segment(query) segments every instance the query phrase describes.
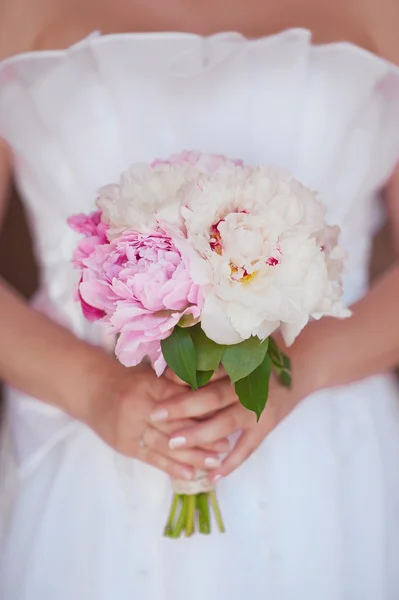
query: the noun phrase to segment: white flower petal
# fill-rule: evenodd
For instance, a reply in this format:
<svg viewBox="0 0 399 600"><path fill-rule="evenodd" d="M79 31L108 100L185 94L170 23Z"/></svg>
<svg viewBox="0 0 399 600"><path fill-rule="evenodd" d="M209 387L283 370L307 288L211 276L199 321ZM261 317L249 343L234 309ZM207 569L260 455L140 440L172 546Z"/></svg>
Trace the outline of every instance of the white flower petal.
<svg viewBox="0 0 399 600"><path fill-rule="evenodd" d="M301 320L294 323L281 323L281 333L283 337L285 343L287 347L291 346L299 334L302 330L307 324L310 318L305 314Z"/></svg>
<svg viewBox="0 0 399 600"><path fill-rule="evenodd" d="M244 340L233 327L226 313L226 305L211 293L206 297L201 316L201 326L207 337L219 344L233 345Z"/></svg>
<svg viewBox="0 0 399 600"><path fill-rule="evenodd" d="M246 310L244 312L241 305L231 303L226 306L228 317L234 328L243 339L247 339L253 335L257 335L257 331L262 325L264 320L262 316L254 312Z"/></svg>
<svg viewBox="0 0 399 600"><path fill-rule="evenodd" d="M262 341L274 333L280 326L280 321L270 321L264 320L259 328L257 329L256 334Z"/></svg>
<svg viewBox="0 0 399 600"><path fill-rule="evenodd" d="M110 226L112 236L122 230L128 228L139 230L154 229L158 222L158 211L161 219L170 220L175 224L179 223L181 200L178 194L182 186L197 172L186 166L159 165L152 167L147 164L134 164L121 176L119 185L108 186L99 190L99 198L97 203L103 214L103 218Z"/></svg>
<svg viewBox="0 0 399 600"><path fill-rule="evenodd" d="M212 271L211 266L193 247L177 228L166 226L167 230L171 237L176 247L179 251L182 257L184 262L188 268L191 277L194 283L198 285L204 286L208 284L212 281Z"/></svg>

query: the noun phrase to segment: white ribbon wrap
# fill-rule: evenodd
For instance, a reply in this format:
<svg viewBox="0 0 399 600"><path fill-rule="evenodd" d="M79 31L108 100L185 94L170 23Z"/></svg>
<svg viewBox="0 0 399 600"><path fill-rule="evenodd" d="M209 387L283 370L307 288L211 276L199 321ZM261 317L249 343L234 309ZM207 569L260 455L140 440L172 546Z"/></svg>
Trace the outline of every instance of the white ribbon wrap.
<svg viewBox="0 0 399 600"><path fill-rule="evenodd" d="M201 493L205 493L210 492L214 490L214 485L209 481L208 472L200 470L196 470L195 477L193 480L172 479L172 486L174 493L182 495L195 495Z"/></svg>

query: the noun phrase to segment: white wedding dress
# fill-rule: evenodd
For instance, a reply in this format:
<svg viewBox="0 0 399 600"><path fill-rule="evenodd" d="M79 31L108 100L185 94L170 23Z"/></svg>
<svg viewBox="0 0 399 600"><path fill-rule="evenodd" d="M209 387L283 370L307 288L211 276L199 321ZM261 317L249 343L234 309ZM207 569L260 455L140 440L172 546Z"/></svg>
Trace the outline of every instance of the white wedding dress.
<svg viewBox="0 0 399 600"><path fill-rule="evenodd" d="M3 529L0 565L0 597L4 600L310 600L397 600L399 596L399 393L394 377L388 374L308 397L265 441L258 451L234 474L220 482L218 491L227 529L226 535L201 536L175 541L161 537L172 493L166 475L115 453L90 430L54 408L14 391L8 390L8 444L3 451L2 484ZM230 32L208 38L184 34L94 35L66 51L34 52L6 60L0 67L0 133L14 150L16 178L28 212L41 273L41 288L34 305L82 337L103 344L99 329L85 322L74 299L76 276L69 262L76 238L65 223L69 214L92 209L97 187L115 181L130 162L154 160L187 149L223 154L252 163L275 163L287 168L324 198L331 223L340 223L349 257L345 282L346 299L352 304L367 292L369 253L373 234L380 221L377 197L399 158L399 68L347 42L313 47L307 30L291 30L253 42Z"/></svg>

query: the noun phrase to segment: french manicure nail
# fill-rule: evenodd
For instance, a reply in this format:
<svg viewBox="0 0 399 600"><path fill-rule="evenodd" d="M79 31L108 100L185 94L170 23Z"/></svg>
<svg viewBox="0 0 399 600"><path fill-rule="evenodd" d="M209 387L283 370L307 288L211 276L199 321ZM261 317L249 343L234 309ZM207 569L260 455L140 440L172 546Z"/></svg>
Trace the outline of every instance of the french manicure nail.
<svg viewBox="0 0 399 600"><path fill-rule="evenodd" d="M185 479L190 480L193 478L193 473L188 469L186 469L182 468L180 472L181 472L181 476Z"/></svg>
<svg viewBox="0 0 399 600"><path fill-rule="evenodd" d="M158 422L166 420L168 417L168 411L165 409L158 409L160 410L155 410L150 416L150 420L154 422Z"/></svg>
<svg viewBox="0 0 399 600"><path fill-rule="evenodd" d="M171 439L169 442L169 447L170 449L174 449L179 448L186 445L187 441L187 440L185 437L181 436L180 437L176 437Z"/></svg>
<svg viewBox="0 0 399 600"><path fill-rule="evenodd" d="M213 469L220 467L221 463L222 462L218 459L213 457L207 457L204 462L206 468Z"/></svg>
<svg viewBox="0 0 399 600"><path fill-rule="evenodd" d="M219 475L215 475L213 479L214 483L216 483L216 482L221 480L222 479L222 475L218 474Z"/></svg>

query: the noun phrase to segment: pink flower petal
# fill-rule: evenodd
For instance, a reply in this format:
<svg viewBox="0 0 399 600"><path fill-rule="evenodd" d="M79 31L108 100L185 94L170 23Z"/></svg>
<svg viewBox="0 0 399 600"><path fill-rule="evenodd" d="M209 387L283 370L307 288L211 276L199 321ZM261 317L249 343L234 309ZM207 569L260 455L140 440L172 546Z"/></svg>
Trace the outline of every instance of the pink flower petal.
<svg viewBox="0 0 399 600"><path fill-rule="evenodd" d="M106 230L98 212L91 215L78 215L69 220L70 226L84 235L75 253L75 263L80 267L82 274L80 292L84 313L91 320L107 317L108 325L120 334L116 350L119 361L128 366L137 365L146 355L150 358L157 373L161 374L166 366L161 351L160 341L169 336L182 317L188 315L193 324L200 314L200 308L194 304L200 296L197 285L193 281L181 251L175 244L170 235L161 229L144 234L128 229L110 242L103 243Z"/></svg>

